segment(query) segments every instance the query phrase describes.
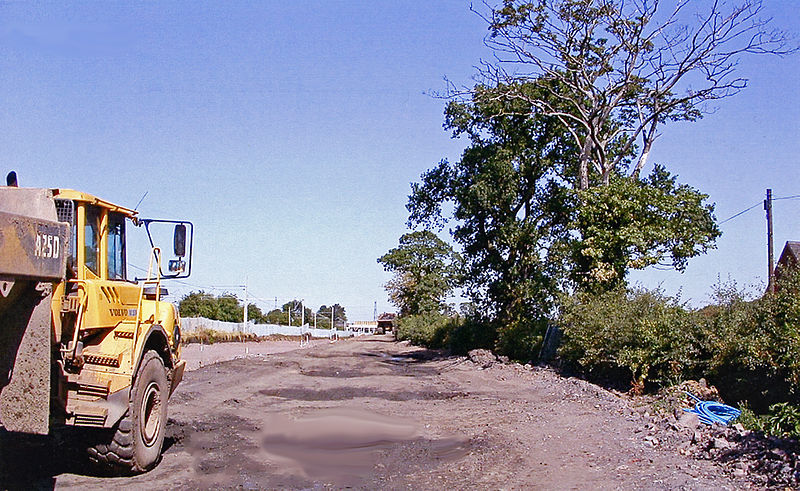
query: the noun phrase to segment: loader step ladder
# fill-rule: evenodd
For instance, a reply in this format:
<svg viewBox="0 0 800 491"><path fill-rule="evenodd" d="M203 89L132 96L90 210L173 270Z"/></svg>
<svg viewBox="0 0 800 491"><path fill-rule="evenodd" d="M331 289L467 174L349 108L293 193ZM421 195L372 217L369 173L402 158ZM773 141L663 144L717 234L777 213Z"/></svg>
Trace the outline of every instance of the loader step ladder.
<svg viewBox="0 0 800 491"><path fill-rule="evenodd" d="M130 367L132 371L135 361L135 356L136 348L142 325L145 321L142 307L146 296L155 301L154 303L154 313L153 322L159 318L159 308L160 298L162 293L160 273L161 269L161 251L159 247L154 247L149 261L147 275L141 284L138 301L135 327L133 333L133 342L132 355L130 358ZM154 296L150 297L151 290L154 290ZM155 270L153 268L155 261Z"/></svg>

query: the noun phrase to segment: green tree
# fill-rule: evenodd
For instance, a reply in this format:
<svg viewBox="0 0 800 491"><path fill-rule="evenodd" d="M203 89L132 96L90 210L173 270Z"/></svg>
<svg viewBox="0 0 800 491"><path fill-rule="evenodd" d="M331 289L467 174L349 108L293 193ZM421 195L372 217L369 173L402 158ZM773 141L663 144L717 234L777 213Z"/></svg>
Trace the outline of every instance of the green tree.
<svg viewBox="0 0 800 491"><path fill-rule="evenodd" d="M627 271L665 263L682 270L687 260L711 247L719 233L713 219L713 206L704 203L707 196L688 186L681 184L662 166L656 166L650 175L640 179L614 171L605 184L599 179L589 189L580 189L580 152L570 132L557 117L542 112L528 100L509 96L509 88L477 85L469 101L452 101L447 105L445 127L452 130L455 137L469 137L470 144L456 164L445 161L423 175L420 183L413 183L408 205L410 226L442 226L449 219L454 219L453 236L462 247L467 266L464 284L482 316L499 330L498 345L511 352L535 352L556 301L556 291L570 287L590 291L607 291L624 284ZM539 84L519 82L515 91L526 93L529 99L551 97ZM444 216L443 210L452 210L452 215Z"/></svg>
<svg viewBox="0 0 800 491"><path fill-rule="evenodd" d="M203 317L208 319L217 320L228 322L243 322L243 306L235 295L228 293L219 296L215 296L205 292L201 291L199 292L193 292L183 297L179 304L179 311L181 316L186 317Z"/></svg>
<svg viewBox="0 0 800 491"><path fill-rule="evenodd" d="M182 317L202 317L210 319L216 319L218 315L216 297L209 293L202 291L197 292L192 292L184 296L179 303L179 312Z"/></svg>
<svg viewBox="0 0 800 491"><path fill-rule="evenodd" d="M289 319L291 316L291 326L300 326L303 321L307 324L313 322L313 311L304 305L301 300L294 299L285 303L284 303L279 311L272 311L278 313L277 318L278 324L288 325Z"/></svg>
<svg viewBox="0 0 800 491"><path fill-rule="evenodd" d="M258 306L252 303L248 303L248 320L253 323L260 324L267 323L267 317Z"/></svg>
<svg viewBox="0 0 800 491"><path fill-rule="evenodd" d="M555 291L564 265L563 252L569 229L571 196L569 190L570 157L574 150L561 125L554 118L540 117L527 101L502 97L503 89L479 85L475 87L470 102L449 102L445 114L445 127L453 131L453 137L466 137L471 142L459 161L453 164L445 161L423 175L421 183L413 183L408 205L410 226L442 227L448 219L454 219L453 237L462 247L466 268L463 285L475 304L474 310L486 324L500 330L499 345L510 347L520 343L532 350L539 340L546 316L552 309ZM519 90L542 91L529 83ZM453 215L445 216L442 210L451 210Z"/></svg>
<svg viewBox="0 0 800 491"><path fill-rule="evenodd" d="M229 322L243 322L243 306L235 295L228 293L219 296L217 300L219 307L219 316L218 320Z"/></svg>
<svg viewBox="0 0 800 491"><path fill-rule="evenodd" d="M548 293L563 277L582 290L607 292L624 284L627 271L664 263L682 271L688 259L712 248L719 233L706 195L677 181L663 166L657 166L649 176L641 176L661 127L671 121L693 121L703 116L707 102L733 96L747 85L735 70L738 57L750 54L787 54L796 51L783 32L769 28L769 21L760 18L761 1L744 0L738 5L711 4L688 13L696 4L680 1L670 13L658 2L624 2L620 0L504 0L485 17L490 32L485 42L497 54L494 62L481 64L478 75L482 82L466 92L452 92L445 125L457 136L469 136L471 145L456 165L443 162L414 186L409 206L413 224L440 224L440 204L448 201L455 204L453 217L464 222L453 233L471 264L473 292L488 288L481 294L499 317L516 317L511 313L546 309L552 295L535 293L536 288ZM532 300L535 305L509 310L512 305ZM512 289L509 279L524 280L520 287ZM684 17L696 22L682 25Z"/></svg>
<svg viewBox="0 0 800 491"><path fill-rule="evenodd" d="M286 314L279 309L273 309L266 314L266 323L279 325L282 324L286 324L287 320Z"/></svg>
<svg viewBox="0 0 800 491"><path fill-rule="evenodd" d="M346 326L347 320L346 309L337 303L331 306L324 305L320 306L317 312L319 327L324 328L330 327L331 311L334 310L334 325L338 328L342 328ZM325 318L325 322L321 321Z"/></svg>
<svg viewBox="0 0 800 491"><path fill-rule="evenodd" d="M453 290L459 281L462 260L452 247L427 229L405 234L400 238L398 247L392 249L378 259L387 271L394 273L394 277L385 286L391 300L397 307L401 316L435 313L439 313L447 310L446 298Z"/></svg>
<svg viewBox="0 0 800 491"><path fill-rule="evenodd" d="M575 232L568 237L571 281L583 291L603 292L624 286L627 271L657 265L683 271L689 259L705 252L712 247L720 233L713 216L713 205L704 203L708 196L685 184L681 184L661 165L655 165L651 174L642 179L613 174L607 185L594 187L576 193L573 228Z"/></svg>

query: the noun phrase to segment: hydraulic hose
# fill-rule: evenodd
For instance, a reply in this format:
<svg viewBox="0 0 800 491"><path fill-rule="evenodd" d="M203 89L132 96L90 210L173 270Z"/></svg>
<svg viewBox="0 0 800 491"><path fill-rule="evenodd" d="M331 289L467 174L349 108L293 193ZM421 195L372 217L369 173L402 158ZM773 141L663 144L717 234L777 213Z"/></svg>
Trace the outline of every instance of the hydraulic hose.
<svg viewBox="0 0 800 491"><path fill-rule="evenodd" d="M741 415L741 411L731 406L711 401L703 401L689 392L684 392L697 402L692 409L684 409L684 411L697 414L701 422L710 425L717 423L724 425L728 425Z"/></svg>

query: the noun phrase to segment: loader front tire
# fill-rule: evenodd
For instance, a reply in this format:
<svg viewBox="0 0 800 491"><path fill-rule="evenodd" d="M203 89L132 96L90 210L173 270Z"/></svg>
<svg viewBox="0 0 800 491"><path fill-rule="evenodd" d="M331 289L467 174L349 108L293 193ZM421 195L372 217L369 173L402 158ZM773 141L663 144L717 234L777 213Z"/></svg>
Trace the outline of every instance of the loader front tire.
<svg viewBox="0 0 800 491"><path fill-rule="evenodd" d="M89 449L89 455L91 460L112 471L128 473L141 473L151 469L159 462L167 420L167 405L169 394L168 378L163 361L155 351L147 351L143 358L130 394L128 410L114 429L109 441L94 446Z"/></svg>

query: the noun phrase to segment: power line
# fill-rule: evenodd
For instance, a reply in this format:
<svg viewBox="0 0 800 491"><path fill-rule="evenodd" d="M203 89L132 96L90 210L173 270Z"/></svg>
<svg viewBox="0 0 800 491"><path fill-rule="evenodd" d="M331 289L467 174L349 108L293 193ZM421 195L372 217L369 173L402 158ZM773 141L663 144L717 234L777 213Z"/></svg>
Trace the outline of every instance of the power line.
<svg viewBox="0 0 800 491"><path fill-rule="evenodd" d="M792 195L794 196L780 197L772 197L773 201L778 200L783 200L800 199L800 195Z"/></svg>
<svg viewBox="0 0 800 491"><path fill-rule="evenodd" d="M721 225L740 216L749 211L763 204L762 203L761 201L760 201L755 204L751 206L746 209L741 211L726 219L719 222L718 224Z"/></svg>
<svg viewBox="0 0 800 491"><path fill-rule="evenodd" d="M760 201L753 205L717 223L721 225L738 217L744 214L761 205L764 202ZM789 200L800 199L800 195L790 195L792 196L776 197L771 198L773 201L782 200Z"/></svg>

